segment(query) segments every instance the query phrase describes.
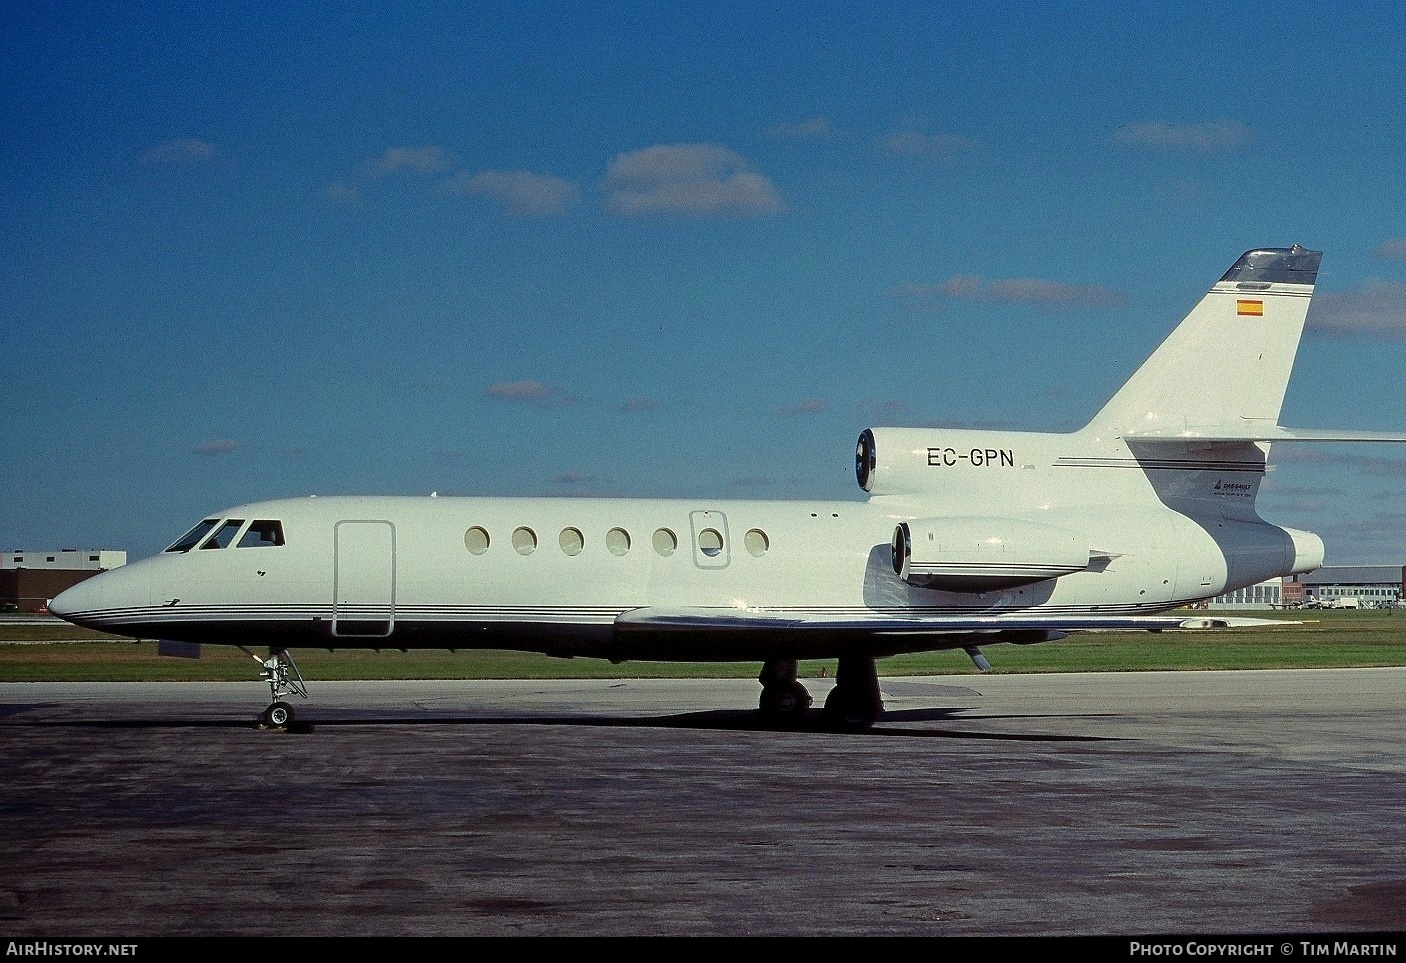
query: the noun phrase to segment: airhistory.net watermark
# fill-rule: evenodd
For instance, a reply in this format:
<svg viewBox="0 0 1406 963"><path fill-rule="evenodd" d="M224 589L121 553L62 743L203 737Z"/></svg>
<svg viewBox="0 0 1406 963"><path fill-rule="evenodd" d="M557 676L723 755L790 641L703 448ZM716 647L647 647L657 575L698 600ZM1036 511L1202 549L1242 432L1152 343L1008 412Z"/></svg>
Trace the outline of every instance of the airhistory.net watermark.
<svg viewBox="0 0 1406 963"><path fill-rule="evenodd" d="M11 941L6 944L5 956L45 957L52 956L85 957L136 956L137 952L137 943L78 943L35 941Z"/></svg>

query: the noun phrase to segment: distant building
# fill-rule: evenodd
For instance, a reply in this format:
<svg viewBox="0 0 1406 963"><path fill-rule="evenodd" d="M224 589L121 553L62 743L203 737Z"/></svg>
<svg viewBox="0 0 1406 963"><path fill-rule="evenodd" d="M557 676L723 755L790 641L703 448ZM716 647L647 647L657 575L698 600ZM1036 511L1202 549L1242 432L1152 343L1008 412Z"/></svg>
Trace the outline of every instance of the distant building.
<svg viewBox="0 0 1406 963"><path fill-rule="evenodd" d="M47 611L48 602L62 591L98 573L126 564L127 557L124 551L63 549L56 551L33 551L17 550L0 555L0 611L14 611L32 613Z"/></svg>
<svg viewBox="0 0 1406 963"><path fill-rule="evenodd" d="M1218 609L1266 610L1284 608L1285 602L1283 595L1283 579L1275 578L1218 596L1205 603L1205 608Z"/></svg>
<svg viewBox="0 0 1406 963"><path fill-rule="evenodd" d="M1327 565L1307 574L1266 581L1215 597L1206 603L1206 607L1216 609L1260 609L1337 607L1386 608L1398 607L1406 589L1406 565Z"/></svg>
<svg viewBox="0 0 1406 963"><path fill-rule="evenodd" d="M1356 599L1355 606L1366 608L1396 607L1400 605L1406 583L1406 566L1394 564L1390 565L1339 565L1323 566L1313 572L1287 579L1285 589L1290 599L1308 607L1330 607L1347 604L1344 600Z"/></svg>

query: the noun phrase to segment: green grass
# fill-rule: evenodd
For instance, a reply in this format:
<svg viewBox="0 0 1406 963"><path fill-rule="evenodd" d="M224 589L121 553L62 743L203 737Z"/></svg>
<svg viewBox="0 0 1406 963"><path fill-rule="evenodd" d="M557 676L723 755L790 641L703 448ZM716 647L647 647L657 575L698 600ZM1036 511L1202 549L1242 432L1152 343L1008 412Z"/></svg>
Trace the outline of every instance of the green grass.
<svg viewBox="0 0 1406 963"><path fill-rule="evenodd" d="M1406 612L1326 611L1297 613L1246 613L1286 621L1301 619L1304 624L1227 630L1080 633L1062 641L1031 646L995 644L982 649L996 673L1406 666ZM382 651L298 649L293 654L307 680L626 678L755 678L760 663L682 663L630 662L619 665L596 659L559 659L534 654L499 651ZM35 643L0 646L0 681L246 681L258 679L258 668L249 656L229 646L206 646L199 661L157 656L155 642L126 640L69 626L0 626L0 641ZM896 656L879 661L881 676L975 674L977 670L964 652L946 651ZM835 662L813 661L800 664L800 675L806 679L835 674Z"/></svg>

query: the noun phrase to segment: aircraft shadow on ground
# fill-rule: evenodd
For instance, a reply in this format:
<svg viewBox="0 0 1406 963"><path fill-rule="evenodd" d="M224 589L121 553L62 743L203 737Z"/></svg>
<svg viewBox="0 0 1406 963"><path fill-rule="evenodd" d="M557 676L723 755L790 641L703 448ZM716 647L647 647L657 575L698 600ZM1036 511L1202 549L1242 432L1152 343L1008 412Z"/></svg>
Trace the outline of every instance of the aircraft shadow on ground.
<svg viewBox="0 0 1406 963"><path fill-rule="evenodd" d="M1083 714L1072 716L1028 715L964 715L975 710L959 708L906 709L886 712L870 730L844 730L827 725L820 710L813 710L797 724L781 726L764 722L753 710L712 710L651 717L596 716L535 713L475 716L428 714L380 716L370 713L298 720L284 730L267 730L252 719L174 719L170 718L98 719L24 719L12 714L0 724L0 728L91 728L123 730L158 729L247 729L275 735L309 735L321 729L393 726L569 726L598 728L681 729L849 736L857 738L903 737L1046 742L1122 742L1125 738L1083 734L1074 735L1042 732L1001 732L966 730L957 727L964 721L1098 719L1113 714ZM940 728L915 727L932 721L951 723Z"/></svg>

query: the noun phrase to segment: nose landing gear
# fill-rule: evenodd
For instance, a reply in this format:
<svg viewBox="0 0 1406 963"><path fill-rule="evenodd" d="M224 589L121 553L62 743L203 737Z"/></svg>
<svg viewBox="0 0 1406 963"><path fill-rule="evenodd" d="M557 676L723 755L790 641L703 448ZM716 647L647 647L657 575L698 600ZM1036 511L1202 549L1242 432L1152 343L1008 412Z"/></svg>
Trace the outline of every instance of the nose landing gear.
<svg viewBox="0 0 1406 963"><path fill-rule="evenodd" d="M271 649L267 658L262 658L247 648L240 646L242 650L260 664L262 676L270 687L270 704L259 716L258 725L260 729L282 731L287 731L293 726L296 714L294 708L285 700L293 695L308 699L308 691L290 651L283 649Z"/></svg>

